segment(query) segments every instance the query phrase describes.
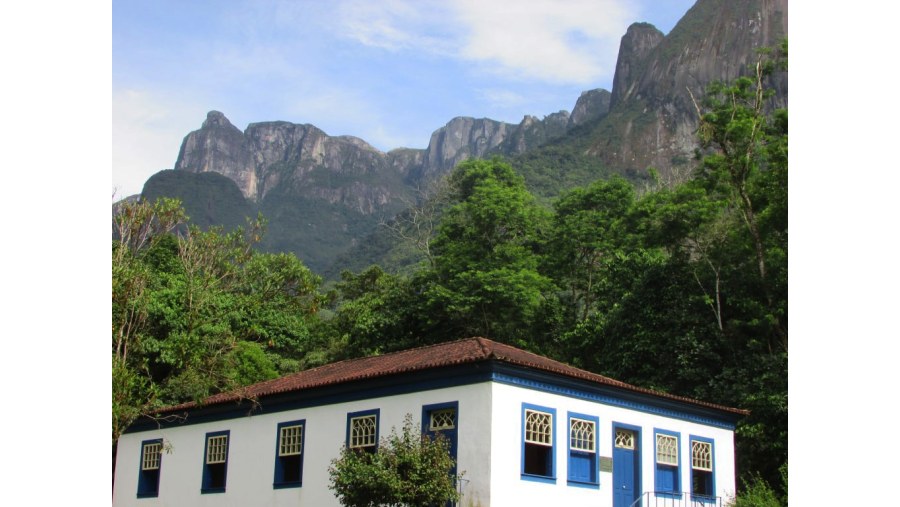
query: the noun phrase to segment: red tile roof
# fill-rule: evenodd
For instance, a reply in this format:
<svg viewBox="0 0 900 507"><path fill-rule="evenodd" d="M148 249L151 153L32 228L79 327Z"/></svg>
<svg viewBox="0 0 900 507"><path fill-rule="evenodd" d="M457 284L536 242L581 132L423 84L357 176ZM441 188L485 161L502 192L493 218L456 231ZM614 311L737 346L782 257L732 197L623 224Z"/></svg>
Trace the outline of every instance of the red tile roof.
<svg viewBox="0 0 900 507"><path fill-rule="evenodd" d="M635 386L564 364L548 358L484 338L475 337L461 340L416 348L377 356L341 361L251 385L234 391L213 395L199 404L191 402L165 408L160 413L238 401L245 399L257 399L274 394L290 392L360 380L426 370L434 368L494 360L520 366L635 392L746 416L748 411L695 400Z"/></svg>

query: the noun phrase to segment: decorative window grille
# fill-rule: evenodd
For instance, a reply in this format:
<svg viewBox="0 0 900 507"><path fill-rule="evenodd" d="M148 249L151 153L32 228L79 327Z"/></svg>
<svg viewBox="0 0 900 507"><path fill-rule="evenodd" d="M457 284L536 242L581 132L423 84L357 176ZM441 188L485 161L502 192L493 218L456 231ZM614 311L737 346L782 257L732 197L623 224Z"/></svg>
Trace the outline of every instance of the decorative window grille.
<svg viewBox="0 0 900 507"><path fill-rule="evenodd" d="M712 465L712 444L707 442L692 441L692 468L696 470L708 471L711 472L713 468Z"/></svg>
<svg viewBox="0 0 900 507"><path fill-rule="evenodd" d="M626 430L617 429L615 439L615 447L619 448L628 449L635 449L634 440L634 432Z"/></svg>
<svg viewBox="0 0 900 507"><path fill-rule="evenodd" d="M593 421L589 421L573 418L570 421L570 447L574 450L589 452L594 452L595 448L595 425Z"/></svg>
<svg viewBox="0 0 900 507"><path fill-rule="evenodd" d="M302 425L282 427L281 430L279 445L279 456L290 456L302 454Z"/></svg>
<svg viewBox="0 0 900 507"><path fill-rule="evenodd" d="M147 444L143 447L142 470L158 470L160 467L160 458L162 447L162 443L150 443L152 444Z"/></svg>
<svg viewBox="0 0 900 507"><path fill-rule="evenodd" d="M547 446L552 446L552 414L530 410L526 410L525 425L525 442L530 443Z"/></svg>
<svg viewBox="0 0 900 507"><path fill-rule="evenodd" d="M657 463L662 464L676 466L678 465L678 449L677 438L673 436L661 434L656 434L656 447Z"/></svg>
<svg viewBox="0 0 900 507"><path fill-rule="evenodd" d="M206 462L208 464L226 463L227 453L227 435L223 435L219 436L213 436L208 438Z"/></svg>
<svg viewBox="0 0 900 507"><path fill-rule="evenodd" d="M449 430L455 428L455 421L456 413L455 409L447 409L443 410L437 410L430 413L430 423L429 430L432 431Z"/></svg>
<svg viewBox="0 0 900 507"><path fill-rule="evenodd" d="M350 448L372 447L376 445L376 418L374 414L370 416L351 418L350 441Z"/></svg>

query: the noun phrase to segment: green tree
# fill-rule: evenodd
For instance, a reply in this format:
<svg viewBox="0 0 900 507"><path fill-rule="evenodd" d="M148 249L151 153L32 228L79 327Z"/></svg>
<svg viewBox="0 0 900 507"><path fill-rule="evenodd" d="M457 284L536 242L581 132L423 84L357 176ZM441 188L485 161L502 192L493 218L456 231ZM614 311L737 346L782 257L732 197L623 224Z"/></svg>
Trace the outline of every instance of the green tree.
<svg viewBox="0 0 900 507"><path fill-rule="evenodd" d="M726 198L739 214L746 228L755 257L760 287L764 295L772 330L782 348L787 350L786 307L779 304L779 292L786 289L786 270L775 275L781 280L773 280L771 261L786 258L787 244L786 214L787 206L787 110L772 111L770 103L774 91L766 87L767 78L774 72L786 69L787 45L786 39L777 53L762 50L750 76L742 76L729 83L714 83L708 88L703 104L704 113L697 107L700 120L698 135L701 146L706 151L698 177L707 187L711 194L718 194ZM776 234L770 228L767 235L763 222L780 221L783 215L783 234Z"/></svg>
<svg viewBox="0 0 900 507"><path fill-rule="evenodd" d="M559 285L567 289L567 303L575 322L583 321L600 309L602 299L608 302L617 299L616 289L618 285L610 275L615 266L630 249L632 243L629 217L634 201L634 191L631 185L619 176L606 180L599 180L586 188L576 188L565 194L556 203L551 236L546 262L549 271Z"/></svg>
<svg viewBox="0 0 900 507"><path fill-rule="evenodd" d="M414 423L411 415L407 414L400 434L393 428L390 435L381 439L378 449L372 453L342 447L339 458L332 460L329 470L330 482L329 487L344 507L374 507L381 506L428 507L460 499L455 486L461 474L453 476L454 461L449 452L449 442L439 434L433 439L427 435L423 435Z"/></svg>
<svg viewBox="0 0 900 507"><path fill-rule="evenodd" d="M317 362L319 345L310 333L323 298L317 291L320 281L294 255L257 253L253 248L264 232L265 222L261 217L227 234L219 228L178 227L187 220L177 201L162 199L153 204L142 202L121 204L114 219L113 264L113 443L138 416L152 416L156 407L201 399L209 395L292 372Z"/></svg>
<svg viewBox="0 0 900 507"><path fill-rule="evenodd" d="M471 160L460 163L450 176L451 195L456 203L444 215L432 246L434 257L433 280L427 291L433 315L444 315L449 322L447 328L460 329L462 334L477 334L508 342L524 342L529 340L529 330L539 325L547 299L555 291L551 280L539 271L538 249L549 220L548 214L534 202L534 198L525 188L522 178L515 173L509 165L497 159L487 160Z"/></svg>
<svg viewBox="0 0 900 507"><path fill-rule="evenodd" d="M149 377L148 365L142 353L143 341L147 334L150 294L153 275L145 261L147 254L168 234L187 219L178 200L160 199L153 203L145 201L124 201L118 204L113 220L112 274L112 441L114 446L122 433L136 418L145 413L153 406L157 393Z"/></svg>
<svg viewBox="0 0 900 507"><path fill-rule="evenodd" d="M378 354L422 345L426 341L439 339L439 335L427 332L424 328L427 313L423 306L419 290L418 280L387 273L378 266L372 266L357 274L347 271L342 272L340 281L335 285L336 307L335 314L325 325L325 331L332 336L334 360Z"/></svg>

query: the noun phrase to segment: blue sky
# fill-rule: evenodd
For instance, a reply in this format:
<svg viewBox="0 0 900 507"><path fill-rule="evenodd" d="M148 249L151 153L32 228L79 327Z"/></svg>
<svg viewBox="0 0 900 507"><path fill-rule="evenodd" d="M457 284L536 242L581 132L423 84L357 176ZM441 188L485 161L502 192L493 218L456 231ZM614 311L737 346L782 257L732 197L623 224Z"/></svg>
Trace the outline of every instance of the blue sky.
<svg viewBox="0 0 900 507"><path fill-rule="evenodd" d="M354 0L156 1L117 0L112 3L112 182L117 198L139 193L146 179L159 170L173 167L184 135L200 126L209 110L220 110L242 131L249 123L276 120L313 124L331 135L355 135L384 151L399 147L425 148L432 132L456 116L488 117L518 124L526 113L540 117L564 109L570 111L582 90L611 87L619 41L631 22L646 21L667 33L692 5L694 0L406 0L374 1Z"/></svg>

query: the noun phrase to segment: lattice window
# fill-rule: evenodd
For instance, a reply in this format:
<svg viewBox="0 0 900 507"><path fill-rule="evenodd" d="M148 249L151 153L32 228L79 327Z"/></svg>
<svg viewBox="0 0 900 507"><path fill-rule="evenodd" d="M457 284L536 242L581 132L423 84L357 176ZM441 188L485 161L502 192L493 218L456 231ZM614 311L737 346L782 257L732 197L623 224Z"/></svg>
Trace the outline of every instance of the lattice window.
<svg viewBox="0 0 900 507"><path fill-rule="evenodd" d="M692 465L693 469L712 472L712 444L707 442L693 441L692 444Z"/></svg>
<svg viewBox="0 0 900 507"><path fill-rule="evenodd" d="M530 410L525 410L525 442L547 446L552 446L552 414Z"/></svg>
<svg viewBox="0 0 900 507"><path fill-rule="evenodd" d="M615 439L615 447L619 448L628 449L635 449L634 432L626 430L617 429Z"/></svg>
<svg viewBox="0 0 900 507"><path fill-rule="evenodd" d="M160 463L162 447L162 443L150 443L143 446L142 466L142 470L158 470L160 467Z"/></svg>
<svg viewBox="0 0 900 507"><path fill-rule="evenodd" d="M442 410L431 411L429 431L435 431L455 429L455 421L456 413L455 409L446 409Z"/></svg>
<svg viewBox="0 0 900 507"><path fill-rule="evenodd" d="M371 447L376 445L376 418L374 414L369 416L351 418L350 427L350 448Z"/></svg>
<svg viewBox="0 0 900 507"><path fill-rule="evenodd" d="M292 426L282 427L281 429L279 445L279 456L289 456L302 454L302 434L303 426L301 425Z"/></svg>
<svg viewBox="0 0 900 507"><path fill-rule="evenodd" d="M209 464L225 463L227 456L227 435L222 435L220 436L213 436L208 438L207 449L206 463Z"/></svg>
<svg viewBox="0 0 900 507"><path fill-rule="evenodd" d="M678 447L677 438L673 436L661 434L656 434L656 448L657 463L676 466L678 465Z"/></svg>
<svg viewBox="0 0 900 507"><path fill-rule="evenodd" d="M594 422L580 419L572 418L570 421L570 449L588 452L594 452L595 448L595 426Z"/></svg>

